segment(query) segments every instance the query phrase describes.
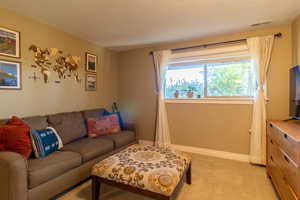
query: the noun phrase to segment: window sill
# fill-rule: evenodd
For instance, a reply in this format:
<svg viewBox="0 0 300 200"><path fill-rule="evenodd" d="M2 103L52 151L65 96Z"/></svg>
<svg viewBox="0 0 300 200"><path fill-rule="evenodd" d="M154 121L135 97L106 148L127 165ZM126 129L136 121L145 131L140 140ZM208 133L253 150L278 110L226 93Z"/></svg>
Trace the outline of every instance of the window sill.
<svg viewBox="0 0 300 200"><path fill-rule="evenodd" d="M185 99L181 98L183 99L165 99L165 103L186 103L184 104L191 103L195 103L212 104L253 104L253 99L251 98L209 98L191 99Z"/></svg>

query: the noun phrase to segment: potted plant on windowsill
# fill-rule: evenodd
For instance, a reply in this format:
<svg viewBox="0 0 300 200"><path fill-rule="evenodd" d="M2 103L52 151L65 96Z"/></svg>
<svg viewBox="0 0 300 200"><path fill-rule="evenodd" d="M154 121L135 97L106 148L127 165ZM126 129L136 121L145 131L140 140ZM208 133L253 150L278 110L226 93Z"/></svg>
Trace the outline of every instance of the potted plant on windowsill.
<svg viewBox="0 0 300 200"><path fill-rule="evenodd" d="M187 86L189 87L185 90L183 90L187 92L187 97L189 98L193 98L194 96L194 92L198 91L197 90L196 88L192 86Z"/></svg>
<svg viewBox="0 0 300 200"><path fill-rule="evenodd" d="M180 92L179 94L179 90L176 90L174 93L174 97L177 98L179 98Z"/></svg>

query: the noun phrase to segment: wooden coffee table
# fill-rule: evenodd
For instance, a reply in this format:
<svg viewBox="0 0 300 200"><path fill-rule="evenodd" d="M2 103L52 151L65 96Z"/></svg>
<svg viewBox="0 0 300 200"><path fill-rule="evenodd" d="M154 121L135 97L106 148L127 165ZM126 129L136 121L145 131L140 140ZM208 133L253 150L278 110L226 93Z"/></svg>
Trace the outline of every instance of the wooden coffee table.
<svg viewBox="0 0 300 200"><path fill-rule="evenodd" d="M101 182L118 188L136 193L160 200L169 200L174 198L179 190L185 176L187 184L191 184L191 157L187 154L170 148L160 147L149 145L143 145L137 144L129 147L116 154L111 156L95 165L92 170L92 200L99 200L100 194Z"/></svg>

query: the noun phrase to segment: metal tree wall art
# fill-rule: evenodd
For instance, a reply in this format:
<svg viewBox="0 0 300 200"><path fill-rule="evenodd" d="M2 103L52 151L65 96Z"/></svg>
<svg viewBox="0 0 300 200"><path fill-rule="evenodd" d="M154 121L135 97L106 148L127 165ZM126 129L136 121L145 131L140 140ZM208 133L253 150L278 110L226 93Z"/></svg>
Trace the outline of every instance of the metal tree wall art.
<svg viewBox="0 0 300 200"><path fill-rule="evenodd" d="M52 71L57 73L59 79L65 79L73 76L76 81L79 82L81 81L78 71L80 62L80 57L78 56L73 56L69 55L65 56L62 51L61 51L56 48L47 48L43 49L38 47L34 45L31 45L28 50L34 52L34 63L36 63L31 65L31 66L39 70L43 76L45 84L49 82L49 77ZM58 83L61 81L56 81L54 82Z"/></svg>
<svg viewBox="0 0 300 200"><path fill-rule="evenodd" d="M50 51L47 49L43 49L39 48L34 45L31 45L29 48L29 50L34 52L34 60L35 64L31 65L34 68L38 68L38 69L42 74L44 78L44 82L47 83L50 75L51 64L52 64L49 60Z"/></svg>
<svg viewBox="0 0 300 200"><path fill-rule="evenodd" d="M72 56L70 55L66 56L62 56L60 54L56 60L55 59L56 63L53 68L54 71L58 73L58 77L61 79L66 79L66 77L72 77L72 75L73 75L76 81L79 82L80 82L80 78L77 69L78 71L79 66L80 58L79 56Z"/></svg>

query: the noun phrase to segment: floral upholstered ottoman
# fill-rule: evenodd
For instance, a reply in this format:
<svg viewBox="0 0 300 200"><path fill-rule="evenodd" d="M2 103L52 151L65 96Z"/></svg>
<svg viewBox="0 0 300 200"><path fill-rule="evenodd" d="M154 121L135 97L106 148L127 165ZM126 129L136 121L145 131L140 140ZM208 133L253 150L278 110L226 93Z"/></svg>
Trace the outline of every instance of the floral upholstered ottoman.
<svg viewBox="0 0 300 200"><path fill-rule="evenodd" d="M92 200L99 200L101 183L105 183L117 187L157 199L167 200L172 199L179 188L180 183L186 173L186 179L188 184L191 184L191 157L187 154L170 148L147 145L136 144L129 147L116 154L111 156L95 165L92 170Z"/></svg>

